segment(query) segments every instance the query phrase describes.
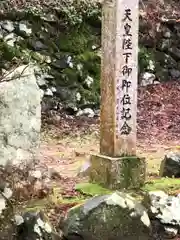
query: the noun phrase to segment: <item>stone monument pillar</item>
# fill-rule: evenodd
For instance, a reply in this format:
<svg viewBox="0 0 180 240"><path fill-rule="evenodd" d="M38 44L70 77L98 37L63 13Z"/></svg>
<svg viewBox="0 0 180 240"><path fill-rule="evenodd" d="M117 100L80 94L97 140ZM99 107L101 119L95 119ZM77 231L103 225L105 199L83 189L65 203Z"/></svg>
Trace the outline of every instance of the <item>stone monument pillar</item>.
<svg viewBox="0 0 180 240"><path fill-rule="evenodd" d="M91 156L90 178L92 182L100 183L104 186L114 189L125 188L138 188L145 182L145 171L146 167L145 163L145 159L136 156L136 138L137 100L138 65L138 42L139 20L139 0L105 0L103 4L102 25L102 46L101 91L101 119L100 154L98 155Z"/></svg>

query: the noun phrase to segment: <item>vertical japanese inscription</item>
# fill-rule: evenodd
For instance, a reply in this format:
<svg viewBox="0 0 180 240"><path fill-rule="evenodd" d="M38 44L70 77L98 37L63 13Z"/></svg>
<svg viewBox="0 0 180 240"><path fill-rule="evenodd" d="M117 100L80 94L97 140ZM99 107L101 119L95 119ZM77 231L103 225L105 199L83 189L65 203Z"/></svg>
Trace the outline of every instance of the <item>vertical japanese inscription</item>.
<svg viewBox="0 0 180 240"><path fill-rule="evenodd" d="M119 76L116 83L116 117L117 137L120 137L122 135L128 135L131 133L132 129L131 125L129 123L132 117L131 108L132 100L129 91L132 86L132 81L131 83L132 77L132 70L131 61L133 48L132 39L132 31L131 33L132 25L132 18L131 9L125 9L123 16L122 23L123 32L122 37L122 44L121 48L122 50L122 54L121 58L123 59L120 71Z"/></svg>

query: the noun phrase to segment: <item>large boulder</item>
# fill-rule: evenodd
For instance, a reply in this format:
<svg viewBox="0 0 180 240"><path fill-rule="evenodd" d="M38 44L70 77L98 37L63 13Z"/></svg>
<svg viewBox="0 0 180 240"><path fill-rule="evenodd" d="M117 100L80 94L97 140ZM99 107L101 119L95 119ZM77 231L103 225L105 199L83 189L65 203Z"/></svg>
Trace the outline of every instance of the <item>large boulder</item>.
<svg viewBox="0 0 180 240"><path fill-rule="evenodd" d="M122 239L131 240L147 240L150 235L150 221L146 212L145 208L128 194L115 192L115 193L107 195L94 197L83 204L70 209L61 225L61 229L63 233L64 238L69 240L74 239L81 240L79 239L104 240L111 240L109 239L118 240Z"/></svg>
<svg viewBox="0 0 180 240"><path fill-rule="evenodd" d="M160 169L160 176L163 177L171 177L180 178L180 155L179 153L175 153L171 152L167 154L161 164Z"/></svg>
<svg viewBox="0 0 180 240"><path fill-rule="evenodd" d="M0 165L4 166L10 163L11 164L31 163L35 159L39 142L40 135L41 121L41 105L42 93L37 84L36 79L34 73L34 68L30 66L21 66L16 69L10 72L5 73L0 83Z"/></svg>
<svg viewBox="0 0 180 240"><path fill-rule="evenodd" d="M162 191L152 191L148 193L144 203L148 210L148 213L151 219L154 219L158 224L160 226L157 232L162 236L164 236L165 237L161 239L179 239L173 237L177 237L178 233L180 233L180 195L176 196L171 196Z"/></svg>
<svg viewBox="0 0 180 240"><path fill-rule="evenodd" d="M162 191L151 191L153 192L149 192L147 197L146 202L149 206L148 208L149 210L149 215L151 218L155 218L159 220L162 224L166 224L170 226L171 225L180 227L180 195L176 196L171 196Z"/></svg>

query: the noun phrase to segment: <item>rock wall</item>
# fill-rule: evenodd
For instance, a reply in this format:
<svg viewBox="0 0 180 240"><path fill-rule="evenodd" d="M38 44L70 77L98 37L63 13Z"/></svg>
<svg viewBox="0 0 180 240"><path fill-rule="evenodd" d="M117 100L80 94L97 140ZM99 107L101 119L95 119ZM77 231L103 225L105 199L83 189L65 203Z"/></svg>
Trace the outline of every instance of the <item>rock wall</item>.
<svg viewBox="0 0 180 240"><path fill-rule="evenodd" d="M96 3L84 3L84 1L60 1L53 5L43 6L43 12L40 6L28 8L27 4L25 8L21 10L19 5L12 11L7 10L0 14L0 47L0 51L3 60L0 66L1 69L9 69L12 65L20 61L27 63L30 61L38 65L41 69L37 74L37 81L39 85L45 92L45 97L49 99L53 96L57 98L68 107L74 108L81 105L91 103L96 105L99 101L100 58L98 54L98 50L100 46L100 6ZM11 3L7 1L10 9Z"/></svg>
<svg viewBox="0 0 180 240"><path fill-rule="evenodd" d="M24 163L26 166L26 163L32 163L33 160L35 160L39 143L40 132L41 124L41 103L42 93L37 85L35 75L32 67L25 66L21 66L10 73L4 72L4 76L1 80L0 85L0 148L0 165L4 166L10 163L17 165Z"/></svg>
<svg viewBox="0 0 180 240"><path fill-rule="evenodd" d="M96 1L91 2L83 0L54 1L44 0L40 2L36 0L27 1L13 1L8 0L1 1L0 24L0 53L2 61L0 64L0 70L7 69L20 62L25 63L32 62L40 66L41 71L37 72L37 80L40 87L44 90L45 94L44 100L50 102L48 109L52 107L57 109L59 104L54 105L54 101L59 102L64 106L75 110L95 106L99 104L100 55L101 39L101 4ZM140 22L139 45L139 83L144 86L159 81L179 80L180 76L180 51L179 44L180 24L178 20L178 14L176 10L178 3L164 1L164 7L159 2L154 4L153 1L143 1L140 6Z"/></svg>
<svg viewBox="0 0 180 240"><path fill-rule="evenodd" d="M180 50L179 45L180 41L179 39L180 27L179 14L178 10L179 4L177 1L170 1L164 0L161 5L159 1L150 1L146 5L146 1L140 12L140 23L139 42L140 46L139 53L139 62L141 77L147 72L151 74L146 74L146 79L151 79L149 83L148 80L145 84L152 83L153 75L154 73L154 79L162 82L172 80L180 80L180 57L179 52ZM139 79L143 81L143 77Z"/></svg>

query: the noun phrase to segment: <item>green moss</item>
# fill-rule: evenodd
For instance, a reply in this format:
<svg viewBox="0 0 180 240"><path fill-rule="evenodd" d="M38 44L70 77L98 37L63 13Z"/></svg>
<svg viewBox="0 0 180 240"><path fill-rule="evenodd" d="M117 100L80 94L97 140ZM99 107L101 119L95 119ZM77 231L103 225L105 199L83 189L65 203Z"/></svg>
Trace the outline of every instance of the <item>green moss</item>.
<svg viewBox="0 0 180 240"><path fill-rule="evenodd" d="M88 198L83 196L78 197L66 198L61 198L61 196L58 200L57 196L52 195L48 197L49 198L38 200L33 200L29 201L26 205L19 209L21 211L33 211L35 212L40 211L42 210L46 212L48 208L49 209L50 209L56 205L76 205L83 204L85 200L89 199Z"/></svg>
<svg viewBox="0 0 180 240"><path fill-rule="evenodd" d="M81 103L84 104L88 103L95 104L99 104L100 100L100 98L98 92L99 91L94 91L94 87L92 91L92 89L86 89L82 87L81 88L80 86L79 91L82 97Z"/></svg>
<svg viewBox="0 0 180 240"><path fill-rule="evenodd" d="M45 59L44 58L40 53L32 52L31 55L32 58L40 63L44 62Z"/></svg>
<svg viewBox="0 0 180 240"><path fill-rule="evenodd" d="M0 43L0 53L1 59L8 61L10 61L15 57L20 57L21 55L21 53L19 49L15 47L10 46L5 42L1 40Z"/></svg>
<svg viewBox="0 0 180 240"><path fill-rule="evenodd" d="M122 159L122 168L123 180L122 187L123 185L125 189L129 188L130 186L132 187L137 184L135 183L134 185L134 181L138 180L137 179L136 176L134 176L133 172L136 172L136 174L139 174L139 172L138 170L141 163L140 164L140 159L135 156L131 156L133 157L124 157L124 159ZM122 177L121 180L122 182Z"/></svg>
<svg viewBox="0 0 180 240"><path fill-rule="evenodd" d="M145 72L145 71L149 70L149 64L151 60L154 64L155 62L155 58L154 53L152 49L149 49L143 46L140 46L139 51L138 57L139 61L139 73Z"/></svg>
<svg viewBox="0 0 180 240"><path fill-rule="evenodd" d="M59 48L59 50L64 52L71 53L76 54L74 55L80 54L88 50L92 50L92 45L94 45L98 40L98 36L97 38L96 34L92 28L87 24L81 24L81 26L79 27L74 27L70 29L69 30L69 31L59 33L59 37L58 35L55 41L57 43L56 44Z"/></svg>
<svg viewBox="0 0 180 240"><path fill-rule="evenodd" d="M85 203L83 202L89 198L81 197L74 197L70 198L65 198L59 201L59 204L78 204Z"/></svg>
<svg viewBox="0 0 180 240"><path fill-rule="evenodd" d="M165 178L161 178L159 179L153 180L146 183L144 187L141 189L144 191L153 191L160 190L164 191L168 193L168 192L172 192L173 194L173 191L180 190L180 179Z"/></svg>
<svg viewBox="0 0 180 240"><path fill-rule="evenodd" d="M68 25L72 26L79 25L83 22L87 22L85 21L92 22L90 23L94 26L99 26L100 22L101 10L101 4L97 1L79 0L75 0L69 4L67 4L67 0L62 0L61 2L61 6L58 11L59 11L59 13L66 23Z"/></svg>
<svg viewBox="0 0 180 240"><path fill-rule="evenodd" d="M46 209L47 205L49 204L49 200L47 199L36 200L38 199L34 200L32 200L28 202L26 206L23 207L24 210L31 211L37 211L41 210Z"/></svg>
<svg viewBox="0 0 180 240"><path fill-rule="evenodd" d="M62 205L65 204L78 204L82 203L86 200L88 199L82 196L82 197L63 198L58 198L55 196L51 196L53 195L49 196L49 204L61 205L62 203Z"/></svg>
<svg viewBox="0 0 180 240"><path fill-rule="evenodd" d="M79 183L81 184L77 184L75 187L76 191L78 191L83 194L89 196L102 195L111 193L112 191L108 189L104 188L97 184L87 183Z"/></svg>
<svg viewBox="0 0 180 240"><path fill-rule="evenodd" d="M89 51L85 51L84 53L80 54L76 57L76 61L77 63L81 63L83 67L82 70L82 74L80 77L82 83L80 86L79 91L82 97L81 103L87 103L85 102L99 104L100 102L100 57L98 56L96 51L91 51L93 50ZM87 77L88 76L92 77L93 81L91 85L88 87L84 82Z"/></svg>
<svg viewBox="0 0 180 240"><path fill-rule="evenodd" d="M34 206L30 207L28 205L25 209L25 211L31 211L36 212L46 209L46 206Z"/></svg>
<svg viewBox="0 0 180 240"><path fill-rule="evenodd" d="M87 74L93 76L96 81L97 79L97 82L94 82L94 84L97 83L99 88L100 71L100 68L101 60L96 51L89 50L91 51L86 51L81 54L80 53L77 57L76 55L76 61L77 63L81 63L83 66L83 72L85 76Z"/></svg>
<svg viewBox="0 0 180 240"><path fill-rule="evenodd" d="M180 191L180 179L160 178L161 179L157 179L146 182L144 186L138 190L126 190L126 191L136 198L137 198L141 199L144 194L145 193L151 191L157 191L161 190L166 192L172 194L178 190ZM81 193L85 195L90 196L100 195L109 194L113 192L113 191L103 187L97 184L87 183L80 183L75 186L75 189Z"/></svg>
<svg viewBox="0 0 180 240"><path fill-rule="evenodd" d="M65 68L62 72L62 75L60 76L64 76L63 81L63 82L65 86L70 86L75 85L75 83L77 84L79 76L78 77L78 72L74 69L69 68ZM62 82L62 77L61 80Z"/></svg>

